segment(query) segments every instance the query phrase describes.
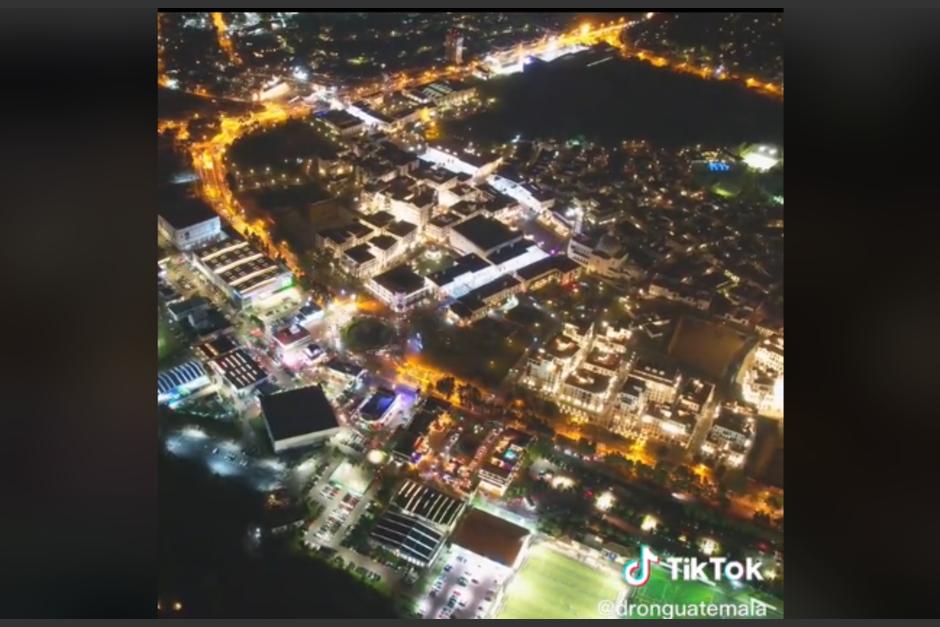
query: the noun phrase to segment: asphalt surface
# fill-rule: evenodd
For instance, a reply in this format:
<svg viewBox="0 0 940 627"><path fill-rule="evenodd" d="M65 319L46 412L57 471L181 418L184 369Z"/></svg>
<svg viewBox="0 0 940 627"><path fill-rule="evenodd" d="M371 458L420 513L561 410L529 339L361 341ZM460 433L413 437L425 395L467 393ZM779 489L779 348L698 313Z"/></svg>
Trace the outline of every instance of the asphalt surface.
<svg viewBox="0 0 940 627"><path fill-rule="evenodd" d="M452 545L450 550L442 554L437 563L437 578L432 582L431 587L420 599L418 608L424 618L451 618L468 619L485 617L492 608L492 601L487 601L485 597L495 598L509 571L485 559Z"/></svg>

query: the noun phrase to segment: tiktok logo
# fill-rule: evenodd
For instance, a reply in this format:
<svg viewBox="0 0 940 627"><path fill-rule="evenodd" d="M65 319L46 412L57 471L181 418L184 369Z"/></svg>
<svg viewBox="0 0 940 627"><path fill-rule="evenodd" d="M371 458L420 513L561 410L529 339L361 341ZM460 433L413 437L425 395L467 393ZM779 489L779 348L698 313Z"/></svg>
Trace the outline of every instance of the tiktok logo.
<svg viewBox="0 0 940 627"><path fill-rule="evenodd" d="M624 567L623 572L624 579L626 583L632 586L639 587L643 586L648 582L651 575L652 568L652 564L661 562L659 557L653 553L649 547L642 545L639 559L628 562Z"/></svg>

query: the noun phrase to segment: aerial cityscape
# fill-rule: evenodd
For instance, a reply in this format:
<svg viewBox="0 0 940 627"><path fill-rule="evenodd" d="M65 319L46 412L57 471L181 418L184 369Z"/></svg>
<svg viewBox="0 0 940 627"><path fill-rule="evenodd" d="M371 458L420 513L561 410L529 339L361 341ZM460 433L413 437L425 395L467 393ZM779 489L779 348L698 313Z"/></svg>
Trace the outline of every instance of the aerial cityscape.
<svg viewBox="0 0 940 627"><path fill-rule="evenodd" d="M783 18L782 12L702 13L490 13L161 12L157 14L157 361L161 565L156 610L161 617L578 618L781 618L784 612L783 417Z"/></svg>

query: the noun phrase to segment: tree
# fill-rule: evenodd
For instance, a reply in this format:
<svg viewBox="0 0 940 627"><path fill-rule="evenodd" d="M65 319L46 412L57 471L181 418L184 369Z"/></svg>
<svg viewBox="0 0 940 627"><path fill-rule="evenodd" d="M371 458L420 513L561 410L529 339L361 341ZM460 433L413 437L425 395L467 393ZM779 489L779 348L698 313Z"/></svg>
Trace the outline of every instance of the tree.
<svg viewBox="0 0 940 627"><path fill-rule="evenodd" d="M652 474L654 479L657 483L664 484L669 474L669 468L667 464L661 461L656 464Z"/></svg>
<svg viewBox="0 0 940 627"><path fill-rule="evenodd" d="M557 404L552 401L544 401L542 407L542 411L544 415L548 418L556 418L560 415L559 409Z"/></svg>
<svg viewBox="0 0 940 627"><path fill-rule="evenodd" d="M474 385L469 386L468 395L471 407L475 407L479 405L483 402L483 396L480 390Z"/></svg>
<svg viewBox="0 0 940 627"><path fill-rule="evenodd" d="M604 458L604 462L609 466L620 471L632 472L634 468L634 463L621 455L614 453L609 453Z"/></svg>
<svg viewBox="0 0 940 627"><path fill-rule="evenodd" d="M452 377L445 377L438 380L436 384L436 388L439 393L448 398L452 395L455 387L455 379Z"/></svg>
<svg viewBox="0 0 940 627"><path fill-rule="evenodd" d="M783 509L783 495L776 493L770 493L765 499L765 503L770 507L774 509Z"/></svg>
<svg viewBox="0 0 940 627"><path fill-rule="evenodd" d="M535 459L545 458L551 456L554 450L554 446L549 438L541 437L537 437L530 445L528 449L529 456Z"/></svg>
<svg viewBox="0 0 940 627"><path fill-rule="evenodd" d="M578 443L577 451L581 454L587 456L593 456L596 452L596 442L585 438L581 438Z"/></svg>
<svg viewBox="0 0 940 627"><path fill-rule="evenodd" d="M461 404L464 405L468 404L468 400L470 385L462 384L457 387L457 393Z"/></svg>
<svg viewBox="0 0 940 627"><path fill-rule="evenodd" d="M720 481L720 485L723 491L727 493L740 494L745 492L747 487L747 477L741 469L728 469L723 475Z"/></svg>

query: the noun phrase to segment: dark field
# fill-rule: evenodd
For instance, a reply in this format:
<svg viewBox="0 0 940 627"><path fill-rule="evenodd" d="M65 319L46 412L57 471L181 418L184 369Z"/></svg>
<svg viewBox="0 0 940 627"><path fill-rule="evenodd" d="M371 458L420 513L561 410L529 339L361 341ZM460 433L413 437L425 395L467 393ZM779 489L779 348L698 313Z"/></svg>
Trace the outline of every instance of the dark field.
<svg viewBox="0 0 940 627"><path fill-rule="evenodd" d="M718 143L729 145L745 142L783 142L783 104L736 85L702 79L652 67L640 61L615 59L586 69L583 57L557 60L548 66L484 83L480 87L483 96L497 98L495 107L477 115L445 126L445 130L457 135L471 134L476 138L499 142L509 141L519 132L524 139L545 138L565 139L580 136L602 143L614 143L622 139L646 139L659 146L679 146L700 143Z"/></svg>

